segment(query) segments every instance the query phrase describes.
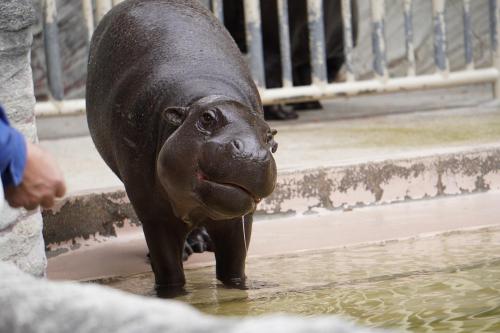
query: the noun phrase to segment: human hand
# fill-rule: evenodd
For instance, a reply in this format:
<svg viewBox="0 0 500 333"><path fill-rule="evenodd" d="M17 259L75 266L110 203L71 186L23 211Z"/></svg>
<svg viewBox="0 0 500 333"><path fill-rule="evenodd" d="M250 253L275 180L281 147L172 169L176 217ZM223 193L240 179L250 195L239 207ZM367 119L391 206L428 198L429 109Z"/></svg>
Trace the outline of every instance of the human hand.
<svg viewBox="0 0 500 333"><path fill-rule="evenodd" d="M56 197L62 197L66 191L65 183L61 172L53 157L38 146L27 141L27 159L22 181L18 186L10 186L5 189L5 198L11 207L17 208L23 207L29 210L34 209L39 205L47 209L52 206Z"/></svg>

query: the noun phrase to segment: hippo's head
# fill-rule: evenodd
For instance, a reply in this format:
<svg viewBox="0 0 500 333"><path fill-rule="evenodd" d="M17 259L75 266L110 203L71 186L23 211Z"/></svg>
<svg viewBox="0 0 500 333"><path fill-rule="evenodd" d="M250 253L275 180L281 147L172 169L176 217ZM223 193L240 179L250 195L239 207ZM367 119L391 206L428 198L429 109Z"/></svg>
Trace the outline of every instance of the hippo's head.
<svg viewBox="0 0 500 333"><path fill-rule="evenodd" d="M187 107L170 107L163 111L164 120L177 128L164 143L157 160L157 172L159 181L169 198L176 215L185 220L190 220L194 216L220 220L239 217L254 211L258 202L263 198L271 194L276 184L276 165L272 155L276 150L277 144L274 140L275 131L270 128L259 113L252 110L247 106L233 100L220 96L208 96Z"/></svg>

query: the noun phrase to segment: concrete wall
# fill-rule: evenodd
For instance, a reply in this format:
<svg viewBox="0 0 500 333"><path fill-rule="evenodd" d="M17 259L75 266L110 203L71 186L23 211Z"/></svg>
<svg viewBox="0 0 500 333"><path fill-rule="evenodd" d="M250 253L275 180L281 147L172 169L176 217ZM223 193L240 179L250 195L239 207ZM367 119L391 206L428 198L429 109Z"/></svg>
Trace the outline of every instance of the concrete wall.
<svg viewBox="0 0 500 333"><path fill-rule="evenodd" d="M5 108L12 124L26 135L29 140L33 141L37 140L34 113L34 105L35 101L30 63L30 52L32 41L31 25L35 22L35 13L30 0L1 0L0 5L0 102ZM29 211L22 209L13 209L4 203L0 216L0 260L13 262L26 272L39 276L45 274L46 261L42 233L42 219L39 210Z"/></svg>

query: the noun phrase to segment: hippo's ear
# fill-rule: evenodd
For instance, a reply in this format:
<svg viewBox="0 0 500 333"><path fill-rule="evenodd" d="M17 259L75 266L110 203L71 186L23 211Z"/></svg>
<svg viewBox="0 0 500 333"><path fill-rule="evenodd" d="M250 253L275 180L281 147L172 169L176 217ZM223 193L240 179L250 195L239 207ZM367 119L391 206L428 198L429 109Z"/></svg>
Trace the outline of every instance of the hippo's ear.
<svg viewBox="0 0 500 333"><path fill-rule="evenodd" d="M188 109L187 107L168 107L168 108L164 110L162 115L164 119L174 126L178 127L179 126L183 123L187 115Z"/></svg>

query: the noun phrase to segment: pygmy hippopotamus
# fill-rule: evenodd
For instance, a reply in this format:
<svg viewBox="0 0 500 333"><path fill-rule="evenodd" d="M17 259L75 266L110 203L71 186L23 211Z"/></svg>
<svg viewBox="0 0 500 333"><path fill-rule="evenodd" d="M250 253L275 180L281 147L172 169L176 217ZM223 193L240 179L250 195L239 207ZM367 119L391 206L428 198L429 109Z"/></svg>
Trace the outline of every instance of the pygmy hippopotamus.
<svg viewBox="0 0 500 333"><path fill-rule="evenodd" d="M245 258L251 232L252 216L258 202L272 192L276 183L276 166L272 154L278 146L273 137L276 133L264 120L259 94L240 52L230 35L211 13L195 0L127 0L112 9L101 21L92 38L89 58L86 96L88 125L96 147L107 164L123 182L130 200L142 224L148 246L158 294L168 296L182 292L185 281L182 256L186 235L194 228L204 225L214 245L217 278L225 284L238 287L245 287Z"/></svg>

